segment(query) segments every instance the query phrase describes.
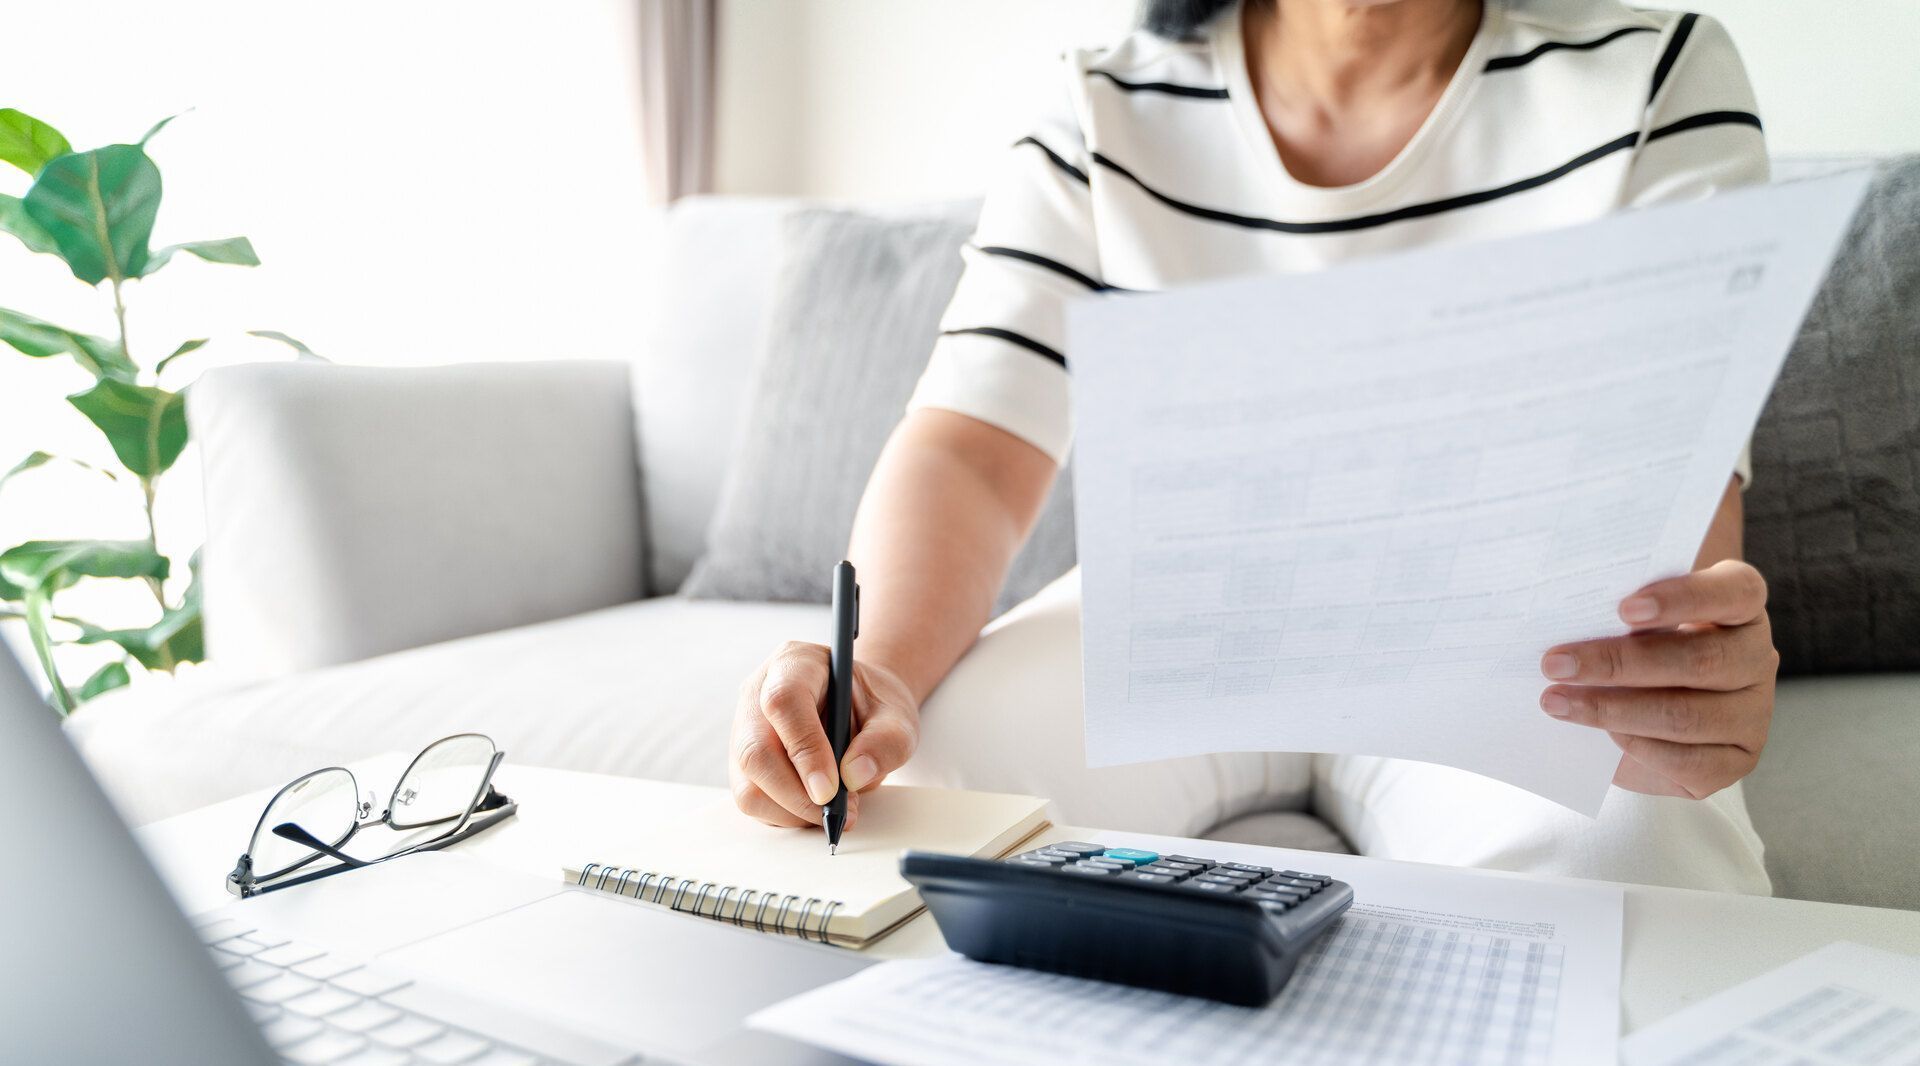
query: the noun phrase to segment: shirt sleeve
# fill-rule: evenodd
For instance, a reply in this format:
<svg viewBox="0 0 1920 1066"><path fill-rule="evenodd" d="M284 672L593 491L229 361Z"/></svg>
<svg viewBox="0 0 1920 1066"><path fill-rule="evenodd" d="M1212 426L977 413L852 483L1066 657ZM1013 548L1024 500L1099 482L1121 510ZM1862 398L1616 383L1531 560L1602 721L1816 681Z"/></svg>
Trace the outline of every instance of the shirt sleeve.
<svg viewBox="0 0 1920 1066"><path fill-rule="evenodd" d="M1767 151L1754 94L1738 52L1722 25L1711 17L1689 14L1677 18L1666 34L1653 76L1641 137L1625 183L1624 206L1632 207L1699 200L1728 189L1768 182L1770 173ZM1743 447L1734 471L1744 487L1752 483L1750 447Z"/></svg>
<svg viewBox="0 0 1920 1066"><path fill-rule="evenodd" d="M1064 310L1068 301L1103 291L1092 224L1085 139L1065 99L1057 112L1039 121L1007 150L998 175L984 203L975 234L963 252L965 266L955 294L941 322L941 334L907 409L936 408L957 412L1004 429L1064 463L1072 438L1065 348Z"/></svg>

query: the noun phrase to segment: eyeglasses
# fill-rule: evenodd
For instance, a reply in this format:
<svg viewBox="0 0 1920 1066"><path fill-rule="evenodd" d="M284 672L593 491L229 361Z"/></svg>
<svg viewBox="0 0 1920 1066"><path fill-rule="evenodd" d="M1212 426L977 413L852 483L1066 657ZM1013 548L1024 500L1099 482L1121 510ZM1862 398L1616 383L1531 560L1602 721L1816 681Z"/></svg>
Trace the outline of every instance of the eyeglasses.
<svg viewBox="0 0 1920 1066"><path fill-rule="evenodd" d="M373 792L363 800L355 777L346 768L332 767L308 773L283 787L266 806L241 857L226 878L227 891L243 899L421 851L437 850L480 833L515 814L518 805L492 788L492 777L504 756L489 737L470 733L446 737L421 750L400 777L381 816L372 819ZM408 835L395 841L387 852L371 859L348 856L342 850L357 833L378 824ZM325 856L339 861L337 865L289 877Z"/></svg>

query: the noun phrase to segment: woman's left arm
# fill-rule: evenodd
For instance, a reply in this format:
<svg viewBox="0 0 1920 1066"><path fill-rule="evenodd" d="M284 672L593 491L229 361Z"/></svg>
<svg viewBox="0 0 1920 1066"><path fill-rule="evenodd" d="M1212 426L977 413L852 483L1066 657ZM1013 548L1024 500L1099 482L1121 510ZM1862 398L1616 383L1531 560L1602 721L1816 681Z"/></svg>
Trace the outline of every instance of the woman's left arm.
<svg viewBox="0 0 1920 1066"><path fill-rule="evenodd" d="M1613 782L1621 788L1657 795L1703 798L1740 780L1754 768L1768 735L1779 656L1772 643L1763 576L1741 558L1742 505L1738 478L1730 481L1691 574L1650 584L1621 602L1618 615L1635 630L1627 636L1555 646L1542 657L1542 672L1555 682L1542 692L1541 709L1555 717L1606 730L1624 753Z"/></svg>

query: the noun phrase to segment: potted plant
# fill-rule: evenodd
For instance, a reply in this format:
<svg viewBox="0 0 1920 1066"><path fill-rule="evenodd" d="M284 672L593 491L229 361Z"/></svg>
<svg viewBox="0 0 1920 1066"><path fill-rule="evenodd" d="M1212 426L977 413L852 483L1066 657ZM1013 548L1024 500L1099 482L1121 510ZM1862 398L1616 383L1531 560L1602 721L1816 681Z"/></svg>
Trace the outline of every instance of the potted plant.
<svg viewBox="0 0 1920 1066"><path fill-rule="evenodd" d="M139 141L75 152L60 131L15 109L0 109L0 161L25 171L33 180L24 197L0 195L0 228L33 251L58 258L79 281L98 289L104 283L112 298L117 334L103 337L73 330L0 306L0 341L31 359L69 358L91 382L66 400L104 435L118 463L141 491L148 535L142 540L33 540L0 552L0 619L23 620L58 712L68 715L86 700L131 682L130 665L166 673L204 656L197 556L189 563L195 577L176 601L164 593L174 562L159 551L153 520L156 484L181 455L189 438L184 392L158 386L159 371L209 342L205 338L185 340L147 369L128 347L125 300L128 285L157 272L182 253L215 263L255 267L259 261L247 237L234 237L153 248L149 243L162 195L161 174L144 147L171 119L156 124ZM110 629L55 612L56 594L87 578L136 580L150 590L157 619L143 628ZM124 654L74 687L63 678L54 650L62 643L117 645ZM57 460L37 450L0 475L0 489L12 478ZM303 344L270 330L256 333L291 345L304 357L312 357Z"/></svg>

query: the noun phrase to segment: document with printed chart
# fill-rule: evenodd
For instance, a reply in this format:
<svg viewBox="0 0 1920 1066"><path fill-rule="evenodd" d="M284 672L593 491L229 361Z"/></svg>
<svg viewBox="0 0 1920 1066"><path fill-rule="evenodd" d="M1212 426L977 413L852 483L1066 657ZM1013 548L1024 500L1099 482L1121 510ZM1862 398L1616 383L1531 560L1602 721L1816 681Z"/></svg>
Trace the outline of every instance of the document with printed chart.
<svg viewBox="0 0 1920 1066"><path fill-rule="evenodd" d="M1353 885L1357 902L1309 952L1278 997L1264 1008L1246 1007L953 957L884 963L759 1012L747 1024L866 1060L900 1066L1055 1066L1066 1063L1137 1066L1190 1062L1245 1066L1336 1064L1366 1066L1443 1063L1459 1066L1617 1066L1623 899L1617 886L1536 881L1507 875L1320 853L1298 853L1290 863L1337 877ZM1210 843L1203 854L1227 861L1277 865L1276 850ZM1200 842L1105 833L1115 843L1178 854Z"/></svg>
<svg viewBox="0 0 1920 1066"><path fill-rule="evenodd" d="M1732 470L1869 179L1860 171L1639 211L1567 230L1371 260L1311 275L1239 279L1157 294L1125 294L1077 303L1069 313L1089 764L1101 766L1209 752L1268 750L1374 754L1448 764L1507 781L1590 816L1596 813L1620 753L1604 732L1551 719L1539 709L1541 655L1554 643L1624 634L1616 604L1643 584L1689 570Z"/></svg>
<svg viewBox="0 0 1920 1066"><path fill-rule="evenodd" d="M1622 1061L1629 1066L1920 1066L1920 958L1841 941L1702 1001L1638 1031L1622 1045Z"/></svg>

